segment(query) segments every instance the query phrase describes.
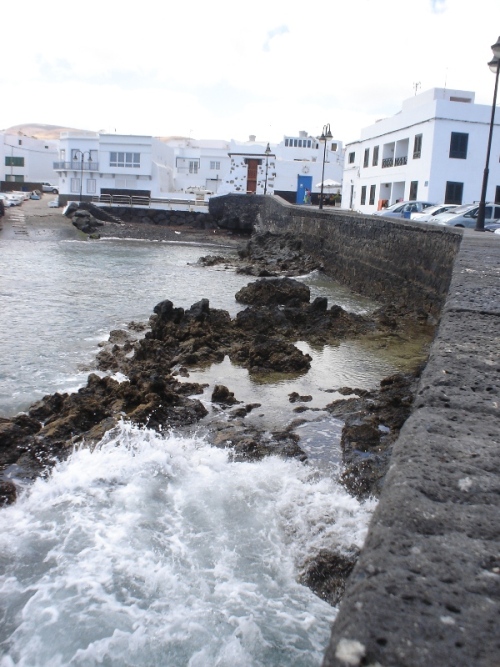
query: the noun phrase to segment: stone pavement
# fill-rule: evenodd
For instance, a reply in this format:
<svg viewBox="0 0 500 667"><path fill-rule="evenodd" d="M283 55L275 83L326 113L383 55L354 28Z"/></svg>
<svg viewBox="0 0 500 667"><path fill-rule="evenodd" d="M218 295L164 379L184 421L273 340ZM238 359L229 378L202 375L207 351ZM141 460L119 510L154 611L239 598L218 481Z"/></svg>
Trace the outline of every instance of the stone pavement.
<svg viewBox="0 0 500 667"><path fill-rule="evenodd" d="M382 496L374 515L362 554L352 574L333 631L322 667L500 667L500 440L499 417L500 391L500 236L466 230L454 267L451 285L427 366L422 376L414 409L395 445Z"/></svg>

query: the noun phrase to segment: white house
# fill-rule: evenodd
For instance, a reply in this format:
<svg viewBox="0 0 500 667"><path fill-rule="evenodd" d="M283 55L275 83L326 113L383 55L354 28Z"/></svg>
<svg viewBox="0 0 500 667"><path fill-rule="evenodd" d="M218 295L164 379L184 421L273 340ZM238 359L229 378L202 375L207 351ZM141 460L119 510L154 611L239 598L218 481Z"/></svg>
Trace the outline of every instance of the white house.
<svg viewBox="0 0 500 667"><path fill-rule="evenodd" d="M173 137L162 140L149 136L72 132L61 134L58 160L53 163L58 176L60 193L69 197L87 199L94 196L132 194L158 198L181 197L197 191L219 194L234 193L279 194L292 202L303 203L306 190L310 190L315 198L319 192L324 169L324 178L338 184L336 188L324 187L324 195L334 194L340 189L343 167L342 142L329 140L326 145L303 131L295 137L284 137L283 141L271 147L264 143L258 143L253 136L246 142L215 140L197 140L189 138Z"/></svg>
<svg viewBox="0 0 500 667"><path fill-rule="evenodd" d="M84 198L102 194L127 194L132 192L137 195L151 196L153 188L153 176L155 185L162 180L158 174L165 165L153 163L153 152L157 151L156 158L160 157L162 153L160 142L149 136L85 133L63 133L60 138L59 158L54 164L54 170L58 173L60 193L72 197L80 196Z"/></svg>
<svg viewBox="0 0 500 667"><path fill-rule="evenodd" d="M362 130L360 140L346 145L342 197L342 207L369 213L400 200L424 200L435 203L466 204L480 199L491 114L491 106L474 104L474 92L434 88L404 101L400 112L394 116L383 119ZM487 200L500 202L500 126L497 122L494 129L487 196Z"/></svg>
<svg viewBox="0 0 500 667"><path fill-rule="evenodd" d="M219 193L235 193L278 194L293 203L303 203L306 189L312 193L314 202L321 189L322 180L338 183L338 186L322 188L326 196L334 194L340 190L343 168L343 150L341 141L330 139L326 145L304 131L300 131L296 136L285 136L280 143L271 145L264 142L256 142L255 136L251 135L248 142L243 143L231 141L229 156L231 160L230 169L225 175ZM324 161L324 179L323 176L323 157Z"/></svg>
<svg viewBox="0 0 500 667"><path fill-rule="evenodd" d="M54 178L53 162L57 157L57 148L58 142L53 140L42 140L30 137L20 132L13 134L2 132L0 146L0 163L3 168L0 180L19 183L40 183L47 182Z"/></svg>

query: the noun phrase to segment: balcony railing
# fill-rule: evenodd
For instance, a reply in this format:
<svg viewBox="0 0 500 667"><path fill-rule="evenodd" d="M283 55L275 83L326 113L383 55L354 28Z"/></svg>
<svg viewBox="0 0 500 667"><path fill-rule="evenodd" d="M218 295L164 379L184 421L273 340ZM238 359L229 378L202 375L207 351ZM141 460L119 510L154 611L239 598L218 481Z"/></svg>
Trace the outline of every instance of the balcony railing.
<svg viewBox="0 0 500 667"><path fill-rule="evenodd" d="M81 171L82 167L84 171L92 171L94 172L99 171L99 161L84 161L83 163L79 160L74 160L69 162L62 161L54 162L53 165L53 169L57 171Z"/></svg>
<svg viewBox="0 0 500 667"><path fill-rule="evenodd" d="M402 157L392 158L393 157L388 158L384 158L382 161L382 168L387 168L395 166L402 166L407 164L407 156L400 156Z"/></svg>

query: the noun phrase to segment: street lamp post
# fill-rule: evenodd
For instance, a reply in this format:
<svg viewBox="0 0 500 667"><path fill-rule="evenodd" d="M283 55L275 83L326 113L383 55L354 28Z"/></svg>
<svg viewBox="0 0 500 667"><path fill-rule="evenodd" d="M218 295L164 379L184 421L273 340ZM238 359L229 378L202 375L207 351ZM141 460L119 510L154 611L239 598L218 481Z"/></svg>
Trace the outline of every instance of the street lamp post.
<svg viewBox="0 0 500 667"><path fill-rule="evenodd" d="M269 143L268 142L265 152L266 159L265 178L264 195L268 194L267 193L268 173L268 164L269 156L271 155L271 151Z"/></svg>
<svg viewBox="0 0 500 667"><path fill-rule="evenodd" d="M320 194L319 209L323 209L323 201L324 179L324 175L326 156L326 149L328 140L332 139L332 134L330 128L330 124L326 124L323 128L322 133L319 139L324 142L324 147L322 168L321 189Z"/></svg>
<svg viewBox="0 0 500 667"><path fill-rule="evenodd" d="M494 93L492 106L486 157L485 169L484 169L481 195L476 223L475 230L480 232L484 231L486 198L489 173L489 165L495 114L500 66L500 36L492 47L494 58L487 64L495 75Z"/></svg>
<svg viewBox="0 0 500 667"><path fill-rule="evenodd" d="M91 151L82 151L78 149L73 151L73 157L77 157L79 153L81 158L80 173L80 186L79 203L82 204L82 197L83 175L84 163L85 155L88 155L88 162L91 163L92 161L91 155Z"/></svg>

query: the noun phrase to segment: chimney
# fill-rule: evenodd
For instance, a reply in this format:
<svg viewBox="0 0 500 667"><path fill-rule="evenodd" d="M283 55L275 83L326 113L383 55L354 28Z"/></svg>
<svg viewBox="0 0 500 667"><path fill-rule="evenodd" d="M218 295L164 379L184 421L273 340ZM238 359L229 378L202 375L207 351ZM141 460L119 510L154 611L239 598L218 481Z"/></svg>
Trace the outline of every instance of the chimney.
<svg viewBox="0 0 500 667"><path fill-rule="evenodd" d="M256 135L250 135L249 137L249 141L251 142L255 142L256 138Z"/></svg>

